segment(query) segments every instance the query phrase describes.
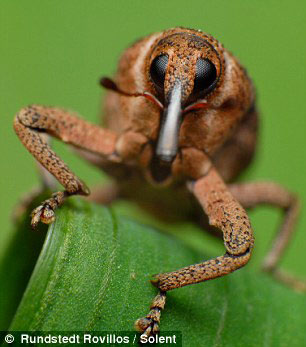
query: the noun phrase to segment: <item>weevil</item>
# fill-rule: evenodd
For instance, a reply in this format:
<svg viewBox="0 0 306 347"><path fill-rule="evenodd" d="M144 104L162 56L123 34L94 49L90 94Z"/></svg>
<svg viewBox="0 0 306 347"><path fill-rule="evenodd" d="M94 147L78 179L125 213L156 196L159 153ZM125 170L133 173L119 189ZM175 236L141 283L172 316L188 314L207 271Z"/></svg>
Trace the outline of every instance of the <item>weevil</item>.
<svg viewBox="0 0 306 347"><path fill-rule="evenodd" d="M151 283L159 289L151 305L149 314L135 322L136 328L147 335L156 333L159 329L161 312L165 305L167 291L224 276L244 266L250 259L254 243L253 231L245 209L261 204L273 205L283 210L284 218L275 238L272 248L264 260L263 269L296 288L305 289L305 285L280 270L278 264L293 232L299 209L299 202L295 195L274 182L233 183L236 178L251 162L255 153L258 125L258 113L256 108L254 87L245 70L234 56L209 34L196 30L181 28L175 28L150 35L138 41L123 52L114 79L102 78L101 85L107 89L104 110L104 127L94 125L63 109L34 105L22 109L15 117L14 128L21 142L40 164L64 186L64 190L55 193L32 212L32 227L36 226L39 222L50 223L55 220L55 210L71 195L89 195L89 189L52 150L46 138L46 134L57 138L77 148L80 155L115 178L117 185L106 187L92 194L94 200L109 203L119 196L131 199L162 217L177 216L192 219L223 238L225 252L222 256L171 272L156 274Z"/></svg>

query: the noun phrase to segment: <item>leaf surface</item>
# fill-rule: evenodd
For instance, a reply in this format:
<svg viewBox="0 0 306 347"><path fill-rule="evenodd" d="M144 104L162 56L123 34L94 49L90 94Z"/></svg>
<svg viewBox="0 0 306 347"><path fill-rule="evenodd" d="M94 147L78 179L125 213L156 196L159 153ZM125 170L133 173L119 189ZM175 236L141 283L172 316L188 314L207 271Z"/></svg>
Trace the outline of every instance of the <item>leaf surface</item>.
<svg viewBox="0 0 306 347"><path fill-rule="evenodd" d="M149 305L157 290L150 284L149 279L152 274L174 270L186 265L208 259L209 255L202 253L171 236L118 215L116 211L85 202L79 199L73 199L57 212L56 222L50 226L44 245L29 283L11 326L11 330L95 331L108 330L133 330L134 321L148 313ZM265 275L250 271L246 267L228 276L208 282L182 288L168 293L166 308L162 314L161 331L182 331L184 346L301 346L306 342L305 296L297 294L277 283Z"/></svg>

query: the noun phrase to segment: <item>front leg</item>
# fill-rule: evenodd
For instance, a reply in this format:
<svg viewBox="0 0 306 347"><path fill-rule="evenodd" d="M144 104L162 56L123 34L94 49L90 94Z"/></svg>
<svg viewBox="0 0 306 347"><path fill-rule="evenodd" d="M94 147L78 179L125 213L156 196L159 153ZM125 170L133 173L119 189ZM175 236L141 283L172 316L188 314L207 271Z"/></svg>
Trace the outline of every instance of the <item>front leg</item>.
<svg viewBox="0 0 306 347"><path fill-rule="evenodd" d="M41 133L46 133L74 146L81 148L100 155L110 160L117 159L115 153L115 148L117 136L112 132L87 122L68 112L61 109L34 105L22 109L16 116L14 122L14 128L16 133L25 147L37 160L48 171L64 186L65 190L53 194L51 198L45 201L32 212L32 227L36 227L39 221L46 223L50 223L54 221L55 217L54 213L55 209L61 205L68 196L75 195L87 195L90 193L85 183L76 176L62 160L56 154L51 148Z"/></svg>
<svg viewBox="0 0 306 347"><path fill-rule="evenodd" d="M242 267L249 261L254 241L251 226L246 212L230 193L216 169L212 167L206 175L188 185L203 208L204 212L208 215L210 224L220 229L223 233L224 244L227 252L222 256L197 264L185 267L173 272L157 274L151 282L161 291L153 301L150 312L146 317L139 319L136 323L136 328L146 334L158 331L158 326L160 315L160 310L164 308L165 300L162 301L163 305L160 304L160 297L170 290L188 285L197 283L209 280L226 275Z"/></svg>
<svg viewBox="0 0 306 347"><path fill-rule="evenodd" d="M284 253L287 248L294 233L296 224L298 218L300 206L299 200L297 196L278 184L271 182L251 182L247 183L240 183L228 185L231 192L240 203L246 208L252 208L263 204L273 206L283 210L283 218L280 226L273 240L272 246L264 260L262 269L274 276L278 280L284 283L298 291L306 292L306 282L302 281L287 273L279 268L279 263Z"/></svg>

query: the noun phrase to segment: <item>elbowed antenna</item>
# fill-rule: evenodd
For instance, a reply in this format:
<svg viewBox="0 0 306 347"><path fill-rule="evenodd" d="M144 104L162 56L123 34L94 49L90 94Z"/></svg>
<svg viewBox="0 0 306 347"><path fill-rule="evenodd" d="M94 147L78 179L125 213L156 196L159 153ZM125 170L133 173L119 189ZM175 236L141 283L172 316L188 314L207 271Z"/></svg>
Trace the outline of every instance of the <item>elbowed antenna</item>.
<svg viewBox="0 0 306 347"><path fill-rule="evenodd" d="M177 81L172 90L169 99L168 107L164 110L162 118L158 141L156 150L156 154L159 159L165 162L172 162L177 153L178 149L178 145L179 131L182 120L181 95L181 91L182 89L180 81Z"/></svg>

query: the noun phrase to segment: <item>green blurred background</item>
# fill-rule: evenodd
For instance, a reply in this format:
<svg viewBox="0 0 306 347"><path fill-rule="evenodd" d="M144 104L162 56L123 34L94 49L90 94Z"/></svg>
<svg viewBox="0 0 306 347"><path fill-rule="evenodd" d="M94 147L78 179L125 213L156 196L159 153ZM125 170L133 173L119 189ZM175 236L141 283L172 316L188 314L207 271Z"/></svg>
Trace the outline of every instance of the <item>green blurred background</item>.
<svg viewBox="0 0 306 347"><path fill-rule="evenodd" d="M303 211L296 235L283 262L285 268L300 276L306 275L305 265L306 261L306 230L305 135L305 91L306 69L305 52L306 23L305 19L306 5L305 1L247 1L243 0L171 1L131 1L32 0L27 2L18 0L0 0L0 108L1 122L0 149L1 153L0 208L0 258L11 237L11 213L19 198L38 183L34 161L16 137L12 128L13 116L21 107L32 103L59 106L78 111L84 118L97 123L102 94L97 82L101 75L111 75L116 68L118 58L123 49L140 37L169 27L182 26L200 29L211 33L239 58L252 77L257 88L259 106L262 115L259 150L254 164L242 179L247 180L274 180L299 193L303 204ZM260 208L250 213L256 235L255 260L263 258L281 214L270 208ZM74 171L90 185L98 183L101 179L101 174L69 152L64 145L55 142L55 148L67 161Z"/></svg>

